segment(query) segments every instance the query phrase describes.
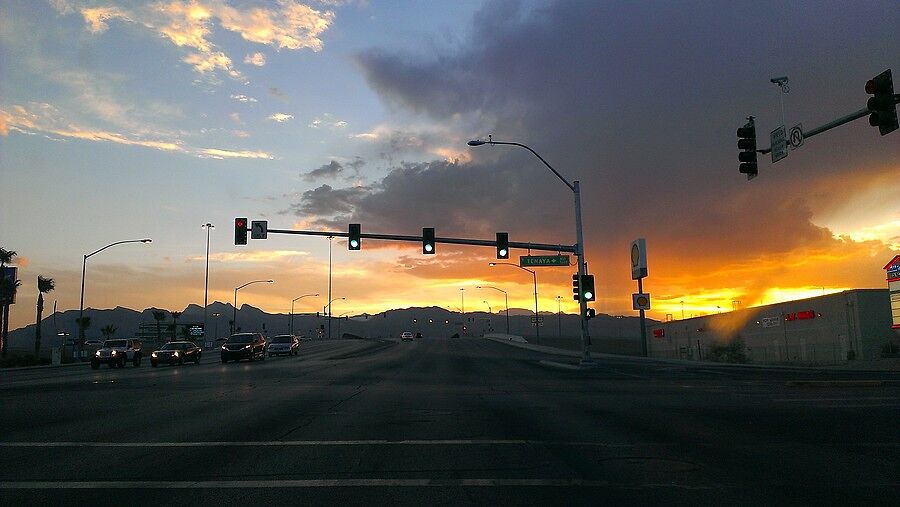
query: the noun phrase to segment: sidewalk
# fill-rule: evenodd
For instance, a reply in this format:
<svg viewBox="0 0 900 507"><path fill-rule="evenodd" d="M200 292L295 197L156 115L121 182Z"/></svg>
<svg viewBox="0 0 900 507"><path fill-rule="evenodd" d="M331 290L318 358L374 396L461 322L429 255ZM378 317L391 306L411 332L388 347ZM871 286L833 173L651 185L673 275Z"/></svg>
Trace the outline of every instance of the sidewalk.
<svg viewBox="0 0 900 507"><path fill-rule="evenodd" d="M717 362L659 358L609 354L592 352L591 356L595 358L604 358L672 364L746 368L758 368L812 371L819 370L834 371L875 372L900 372L900 359L886 359L875 361L856 361L838 365L826 366L782 365L758 364L723 363ZM491 336L484 336L485 339L520 348L548 354L578 358L582 357L581 351L575 351L546 346L532 344L522 341L496 338Z"/></svg>

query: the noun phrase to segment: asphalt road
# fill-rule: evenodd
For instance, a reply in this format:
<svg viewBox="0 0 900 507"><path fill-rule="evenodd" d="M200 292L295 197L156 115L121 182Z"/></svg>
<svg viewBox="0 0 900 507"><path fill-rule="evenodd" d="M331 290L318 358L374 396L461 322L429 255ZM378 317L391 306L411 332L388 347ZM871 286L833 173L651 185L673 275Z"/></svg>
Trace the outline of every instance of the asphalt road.
<svg viewBox="0 0 900 507"><path fill-rule="evenodd" d="M900 500L900 374L840 372L675 364L624 358L602 358L595 369L577 371L553 365L571 360L477 339L426 338L416 342L340 341L303 343L301 356L224 365L210 352L196 365L92 370L87 366L0 372L0 501L3 505L80 503L116 505L173 503L201 505L242 504L562 504L735 503L743 505L798 503L897 505Z"/></svg>

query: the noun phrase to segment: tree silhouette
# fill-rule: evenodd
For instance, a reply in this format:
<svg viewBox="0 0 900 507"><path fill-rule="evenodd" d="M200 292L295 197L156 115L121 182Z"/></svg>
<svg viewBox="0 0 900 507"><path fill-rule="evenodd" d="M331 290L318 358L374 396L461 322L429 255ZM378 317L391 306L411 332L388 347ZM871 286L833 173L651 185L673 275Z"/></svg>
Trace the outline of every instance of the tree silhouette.
<svg viewBox="0 0 900 507"><path fill-rule="evenodd" d="M178 318L182 315L183 312L179 311L171 311L169 312L173 319L173 328L172 339L174 342L177 338L176 339L177 326L177 322Z"/></svg>
<svg viewBox="0 0 900 507"><path fill-rule="evenodd" d="M152 313L153 317L156 322L157 334L157 345L161 344L161 321L165 319L166 312L161 310L153 310Z"/></svg>
<svg viewBox="0 0 900 507"><path fill-rule="evenodd" d="M117 332L118 328L110 324L105 326L100 329L101 333L104 337L104 339L109 339Z"/></svg>
<svg viewBox="0 0 900 507"><path fill-rule="evenodd" d="M81 318L76 318L76 322L78 326L80 332L80 336L84 336L85 332L91 325L91 317L85 317Z"/></svg>
<svg viewBox="0 0 900 507"><path fill-rule="evenodd" d="M2 319L2 325L0 325L0 356L5 357L7 352L8 336L9 306L20 284L20 280L7 280L4 276L0 281L0 301L2 301L2 307L0 307L0 319ZM7 264L11 264L13 260L17 255L17 251L9 250L0 247L0 276L4 275L4 269Z"/></svg>
<svg viewBox="0 0 900 507"><path fill-rule="evenodd" d="M44 304L43 294L48 293L55 289L55 281L51 278L46 278L38 274L37 282L37 286L39 293L37 301L36 314L35 341L35 355L39 355L40 352L42 328L41 323L42 315Z"/></svg>

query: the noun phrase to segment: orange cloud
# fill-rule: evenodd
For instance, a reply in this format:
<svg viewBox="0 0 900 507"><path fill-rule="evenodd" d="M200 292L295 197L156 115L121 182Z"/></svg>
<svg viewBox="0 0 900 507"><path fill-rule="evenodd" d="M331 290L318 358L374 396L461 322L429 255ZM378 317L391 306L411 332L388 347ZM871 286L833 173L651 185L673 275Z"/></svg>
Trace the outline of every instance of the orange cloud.
<svg viewBox="0 0 900 507"><path fill-rule="evenodd" d="M108 28L107 20L118 18L127 21L132 21L126 11L114 6L102 6L98 7L82 8L80 12L88 26L88 30L95 34L105 32Z"/></svg>

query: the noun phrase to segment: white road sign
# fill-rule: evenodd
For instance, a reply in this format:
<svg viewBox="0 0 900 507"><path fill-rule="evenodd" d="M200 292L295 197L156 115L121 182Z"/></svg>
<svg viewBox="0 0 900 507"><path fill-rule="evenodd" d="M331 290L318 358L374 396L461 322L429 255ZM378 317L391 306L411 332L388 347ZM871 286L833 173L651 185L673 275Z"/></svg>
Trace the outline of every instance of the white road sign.
<svg viewBox="0 0 900 507"><path fill-rule="evenodd" d="M792 149L796 149L803 145L804 139L802 124L797 124L790 130L789 135L789 142L792 148Z"/></svg>
<svg viewBox="0 0 900 507"><path fill-rule="evenodd" d="M787 157L788 153L787 146L787 139L785 126L783 124L771 132L770 137L772 161L774 163L782 159Z"/></svg>

